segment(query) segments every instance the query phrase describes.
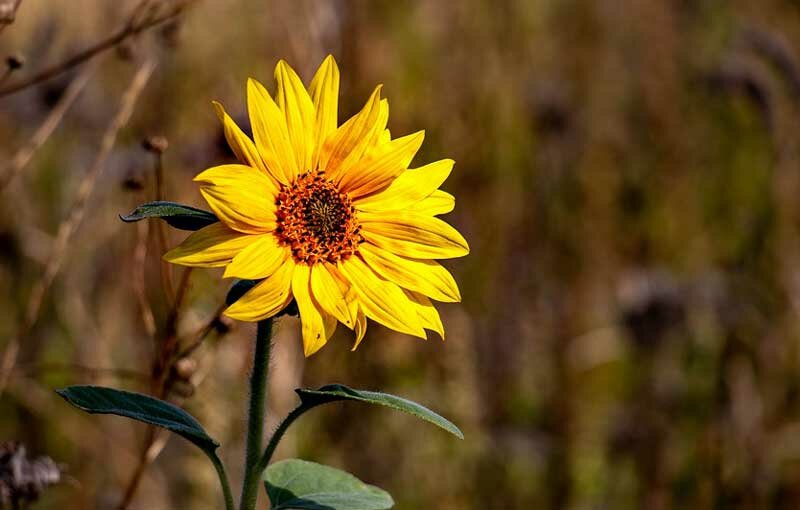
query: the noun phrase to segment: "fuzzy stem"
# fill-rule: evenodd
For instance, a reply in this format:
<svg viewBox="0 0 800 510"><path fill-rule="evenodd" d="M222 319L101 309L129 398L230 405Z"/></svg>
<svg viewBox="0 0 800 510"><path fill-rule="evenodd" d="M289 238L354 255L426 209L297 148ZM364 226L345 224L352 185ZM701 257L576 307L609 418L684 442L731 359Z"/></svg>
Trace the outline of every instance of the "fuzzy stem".
<svg viewBox="0 0 800 510"><path fill-rule="evenodd" d="M261 473L257 469L261 457L266 405L266 397L271 341L272 320L268 319L258 323L253 366L250 381L250 397L245 464L245 472L241 495L240 510L255 510Z"/></svg>
<svg viewBox="0 0 800 510"><path fill-rule="evenodd" d="M266 469L276 449L279 442L290 425L301 415L311 408L300 406L289 413L285 419L280 424L271 437L266 448L257 465L257 471L262 472Z"/></svg>
<svg viewBox="0 0 800 510"><path fill-rule="evenodd" d="M208 454L217 472L223 492L226 510L233 510L235 509L233 497L224 467L220 459L214 454Z"/></svg>

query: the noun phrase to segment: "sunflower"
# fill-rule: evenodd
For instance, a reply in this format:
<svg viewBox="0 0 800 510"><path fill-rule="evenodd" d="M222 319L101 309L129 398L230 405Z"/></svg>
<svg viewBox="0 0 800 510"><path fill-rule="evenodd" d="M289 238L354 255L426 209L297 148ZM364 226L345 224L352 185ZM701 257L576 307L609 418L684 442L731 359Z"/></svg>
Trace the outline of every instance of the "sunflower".
<svg viewBox="0 0 800 510"><path fill-rule="evenodd" d="M273 316L295 300L300 315L305 356L313 354L327 342L340 322L355 332L355 349L366 333L367 317L394 330L426 339L425 328L445 337L441 320L431 301L460 302L460 292L451 274L435 260L464 256L469 250L466 241L454 228L435 216L452 211L455 197L438 189L451 172L454 162L446 158L415 169L407 168L423 142L424 131L393 139L386 127L389 111L387 99L381 99L381 85L377 86L360 112L338 127L339 70L332 56L326 57L307 89L293 69L282 60L275 67L277 90L274 97L254 78L247 82L248 110L254 141L245 134L218 103L214 103L228 142L240 163L211 167L195 177L201 193L220 221L199 230L164 256L167 261L186 266L225 267L224 276L261 281L224 312L229 318L256 322Z"/></svg>

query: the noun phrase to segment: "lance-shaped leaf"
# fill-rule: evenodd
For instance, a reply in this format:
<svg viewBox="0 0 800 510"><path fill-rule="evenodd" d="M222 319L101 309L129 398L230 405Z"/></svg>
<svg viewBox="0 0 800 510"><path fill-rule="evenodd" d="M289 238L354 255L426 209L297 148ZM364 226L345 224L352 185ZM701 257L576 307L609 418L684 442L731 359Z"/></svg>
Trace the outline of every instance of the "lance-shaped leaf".
<svg viewBox="0 0 800 510"><path fill-rule="evenodd" d="M99 386L79 385L56 390L59 395L72 405L84 411L95 414L111 414L125 417L164 428L180 435L193 443L208 453L213 453L219 445L215 440L209 437L199 422L184 410L170 403L143 394Z"/></svg>
<svg viewBox="0 0 800 510"><path fill-rule="evenodd" d="M125 417L167 429L185 438L200 448L212 462L219 477L223 492L226 509L233 510L233 499L223 465L216 453L219 444L207 434L199 422L184 410L170 403L142 394L98 386L80 385L57 390L58 394L75 407L93 414L111 414Z"/></svg>
<svg viewBox="0 0 800 510"><path fill-rule="evenodd" d="M166 221L170 225L178 229L184 230L195 231L219 221L213 213L186 205L165 201L154 201L139 206L128 215L120 215L120 219L125 222L135 222L147 218L160 218Z"/></svg>
<svg viewBox="0 0 800 510"><path fill-rule="evenodd" d="M262 473L272 510L385 510L393 507L394 501L388 493L377 487L366 484L351 474L328 466L297 459L291 459L274 463Z"/></svg>
<svg viewBox="0 0 800 510"><path fill-rule="evenodd" d="M355 401L384 406L410 414L429 422L451 433L461 439L465 438L463 434L453 423L427 408L415 402L394 395L372 391L356 390L340 384L330 384L322 387L317 390L301 389L296 390L302 402L300 407L310 408L327 403L341 401Z"/></svg>

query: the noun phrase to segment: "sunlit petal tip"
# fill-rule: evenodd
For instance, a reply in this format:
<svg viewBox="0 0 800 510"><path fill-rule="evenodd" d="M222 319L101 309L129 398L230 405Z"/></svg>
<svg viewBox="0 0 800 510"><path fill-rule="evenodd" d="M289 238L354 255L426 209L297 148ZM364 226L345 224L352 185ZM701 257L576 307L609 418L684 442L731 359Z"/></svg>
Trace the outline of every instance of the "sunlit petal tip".
<svg viewBox="0 0 800 510"><path fill-rule="evenodd" d="M272 100L272 96L267 89L257 78L249 77L247 81L247 93L248 101L254 100L260 103L266 98L264 96Z"/></svg>
<svg viewBox="0 0 800 510"><path fill-rule="evenodd" d="M365 314L359 310L357 313L357 317L355 326L354 330L355 334L354 344L350 351L355 351L358 347L362 341L365 336L367 327L367 323Z"/></svg>
<svg viewBox="0 0 800 510"><path fill-rule="evenodd" d="M224 122L225 117L226 113L224 108L222 104L220 102L213 100L211 103L215 110L215 112L221 122Z"/></svg>
<svg viewBox="0 0 800 510"><path fill-rule="evenodd" d="M248 77L247 82L247 88L249 89L254 88L252 89L263 88L263 85L257 79L252 77Z"/></svg>
<svg viewBox="0 0 800 510"><path fill-rule="evenodd" d="M288 64L286 60L280 58L276 64L275 71L274 73L276 77L281 73L286 71L288 67L289 71L294 69Z"/></svg>
<svg viewBox="0 0 800 510"><path fill-rule="evenodd" d="M308 345L304 344L304 356L307 358L311 356L317 352L325 345L326 341L320 343L312 345Z"/></svg>

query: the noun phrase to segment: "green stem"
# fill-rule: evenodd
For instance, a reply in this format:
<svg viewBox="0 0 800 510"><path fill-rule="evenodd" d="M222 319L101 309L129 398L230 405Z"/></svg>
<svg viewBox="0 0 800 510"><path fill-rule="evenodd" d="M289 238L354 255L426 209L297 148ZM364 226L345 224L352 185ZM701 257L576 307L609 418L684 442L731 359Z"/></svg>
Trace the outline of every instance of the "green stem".
<svg viewBox="0 0 800 510"><path fill-rule="evenodd" d="M226 510L233 510L235 509L233 497L224 467L221 461L216 454L208 453L208 455L212 462L216 470L222 487Z"/></svg>
<svg viewBox="0 0 800 510"><path fill-rule="evenodd" d="M267 386L271 341L272 320L268 319L258 323L253 366L250 381L250 401L249 408L244 480L241 493L240 510L255 510L261 473L258 469L262 445L265 415Z"/></svg>
<svg viewBox="0 0 800 510"><path fill-rule="evenodd" d="M257 466L257 471L260 473L266 469L277 446L282 437L290 425L302 414L310 408L301 406L296 408L285 417L273 434Z"/></svg>

